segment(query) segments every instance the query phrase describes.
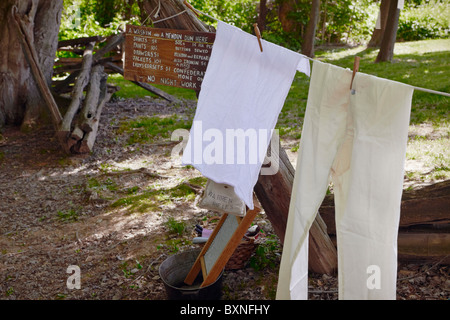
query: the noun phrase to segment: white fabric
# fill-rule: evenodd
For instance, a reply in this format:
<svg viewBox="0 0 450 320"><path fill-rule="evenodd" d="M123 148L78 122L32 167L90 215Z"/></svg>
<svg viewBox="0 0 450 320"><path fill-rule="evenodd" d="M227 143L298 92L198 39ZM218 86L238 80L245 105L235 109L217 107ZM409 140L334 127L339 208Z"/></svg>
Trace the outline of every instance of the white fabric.
<svg viewBox="0 0 450 320"><path fill-rule="evenodd" d="M397 238L410 110L413 88L403 84L360 73L356 74L353 83L354 95L350 92L351 71L328 64L314 61L303 130L300 145L279 275L277 299L307 299L307 291L308 246L307 241L309 229L325 195L331 176L334 186L337 238L339 299L396 299L397 251Z"/></svg>
<svg viewBox="0 0 450 320"><path fill-rule="evenodd" d="M309 61L302 55L266 41L262 40L263 52L261 52L256 37L238 28L219 21L210 59L202 84L196 112L187 145L182 156L183 164L191 164L206 177L216 182L233 186L236 193L250 209L253 209L253 188L256 183L272 133L297 70L309 75ZM237 132L248 134L242 150L232 134Z"/></svg>

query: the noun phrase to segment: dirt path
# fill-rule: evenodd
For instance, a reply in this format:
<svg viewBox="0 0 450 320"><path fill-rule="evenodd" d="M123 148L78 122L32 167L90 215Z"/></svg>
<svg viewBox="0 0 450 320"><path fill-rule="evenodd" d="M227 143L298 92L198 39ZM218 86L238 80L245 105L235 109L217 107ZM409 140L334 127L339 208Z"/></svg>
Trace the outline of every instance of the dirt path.
<svg viewBox="0 0 450 320"><path fill-rule="evenodd" d="M168 199L160 197L176 189L182 183L201 176L196 170L183 168L178 161L170 157L172 149L177 143L163 140L145 144L127 145L127 136L117 131L121 121L141 116L178 114L182 117L192 118L195 106L192 101L179 105L169 105L163 101L142 99L112 102L105 107L94 152L89 155L68 157L59 150L51 128L40 130L30 134L24 134L13 128L5 128L2 133L0 144L0 299L85 299L166 299L165 292L157 267L166 257L176 251L196 247L191 243L193 226L216 214L196 207L193 198L173 195ZM268 266L261 271L248 267L240 270L224 272L223 299L274 299L280 250L279 245L274 245L259 256L259 266ZM449 299L450 282L447 267L438 265L412 265L401 266L399 273L399 299ZM337 280L332 276L311 275L311 299L337 299ZM78 266L81 271L81 289L69 289L66 282L70 274L66 272L69 266ZM183 235L173 234L167 224L169 216L185 224L187 230ZM261 240L274 240L270 224L262 213L256 221L265 230ZM139 208L125 202L144 194L157 199ZM158 197L148 190L159 190ZM194 187L193 191L198 198L198 191Z"/></svg>

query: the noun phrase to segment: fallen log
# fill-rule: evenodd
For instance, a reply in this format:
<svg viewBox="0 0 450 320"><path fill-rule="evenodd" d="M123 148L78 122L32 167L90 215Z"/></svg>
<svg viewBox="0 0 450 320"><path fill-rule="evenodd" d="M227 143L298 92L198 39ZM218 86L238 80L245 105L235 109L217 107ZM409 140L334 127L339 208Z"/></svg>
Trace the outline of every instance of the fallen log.
<svg viewBox="0 0 450 320"><path fill-rule="evenodd" d="M398 237L398 259L401 261L430 261L442 260L441 263L446 264L450 264L450 233L404 233L400 233Z"/></svg>
<svg viewBox="0 0 450 320"><path fill-rule="evenodd" d="M450 180L446 180L432 185L413 190L404 190L402 196L400 220L400 228L404 228L416 225L424 225L446 224L450 223ZM328 234L336 234L334 203L334 196L331 194L326 196L319 211L327 226Z"/></svg>
<svg viewBox="0 0 450 320"><path fill-rule="evenodd" d="M400 232L398 235L397 256L399 262L422 262L439 261L443 264L450 264L450 233L419 232ZM336 235L330 235L330 238L335 246L337 245Z"/></svg>
<svg viewBox="0 0 450 320"><path fill-rule="evenodd" d="M54 75L81 70L82 64L82 59L80 58L65 58L55 63L55 67L53 73ZM122 64L122 60L121 56L118 55L114 55L116 56L104 57L99 59L93 63L93 65L98 64L103 64L107 62L119 63Z"/></svg>
<svg viewBox="0 0 450 320"><path fill-rule="evenodd" d="M85 46L92 42L96 42L96 43L104 41L105 37L101 36L92 36L90 37L84 37L66 40L62 40L58 42L58 48L64 47L75 46Z"/></svg>
<svg viewBox="0 0 450 320"><path fill-rule="evenodd" d="M71 52L75 54L80 55L82 56L84 52L84 50L78 48L66 47L62 47L58 48L58 51L62 51Z"/></svg>
<svg viewBox="0 0 450 320"><path fill-rule="evenodd" d="M65 64L81 64L82 60L82 58L77 58L69 57L67 58L58 58L58 61L54 63L56 64L54 65Z"/></svg>

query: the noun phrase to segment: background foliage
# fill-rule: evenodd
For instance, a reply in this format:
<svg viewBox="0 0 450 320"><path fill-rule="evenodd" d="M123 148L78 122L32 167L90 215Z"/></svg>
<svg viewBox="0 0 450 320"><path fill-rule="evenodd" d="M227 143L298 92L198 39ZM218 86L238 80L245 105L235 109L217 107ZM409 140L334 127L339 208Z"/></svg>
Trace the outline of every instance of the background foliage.
<svg viewBox="0 0 450 320"><path fill-rule="evenodd" d="M126 23L139 24L146 18L139 10L138 0L64 0L65 11L63 15L60 33L60 40L100 34L106 36L123 30ZM377 19L380 1L374 0L322 0L319 20L316 32L316 44L363 44L369 41ZM450 0L406 0L404 8L401 12L397 37L397 41L407 41L440 38L448 38L450 26ZM301 47L301 38L309 18L310 1L304 0L267 0L268 12L266 20L266 28L263 32L263 37L270 41L298 51ZM239 27L248 32L252 32L252 25L257 20L259 8L259 0L190 0L191 5L213 17ZM291 1L294 5L288 16L296 26L295 31L288 31L284 30L279 18L279 8L286 1ZM199 18L215 26L216 22L204 16ZM77 9L80 14L76 15Z"/></svg>

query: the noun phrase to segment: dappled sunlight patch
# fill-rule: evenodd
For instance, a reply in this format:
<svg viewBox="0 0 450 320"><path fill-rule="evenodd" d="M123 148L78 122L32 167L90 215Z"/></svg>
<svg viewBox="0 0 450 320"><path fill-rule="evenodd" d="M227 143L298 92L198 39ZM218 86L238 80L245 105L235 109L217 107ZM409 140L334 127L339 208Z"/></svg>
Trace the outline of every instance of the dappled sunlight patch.
<svg viewBox="0 0 450 320"><path fill-rule="evenodd" d="M122 207L127 209L127 214L138 213L146 213L156 211L172 205L173 201L178 200L191 202L195 199L197 192L189 185L182 183L173 187L154 189L155 188L150 188L139 193L122 197L114 201L111 205L111 207Z"/></svg>
<svg viewBox="0 0 450 320"><path fill-rule="evenodd" d="M410 127L409 141L407 147L406 158L405 177L408 182L414 182L420 184L427 184L438 181L445 180L450 178L450 132L441 127L436 129L436 127L429 123Z"/></svg>

